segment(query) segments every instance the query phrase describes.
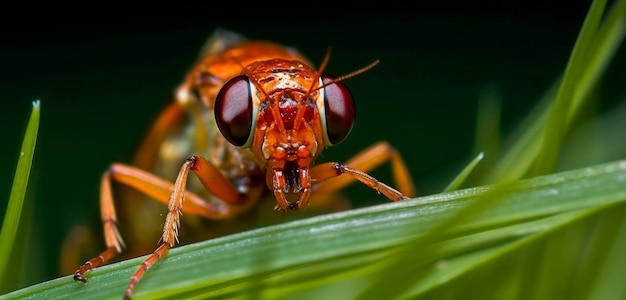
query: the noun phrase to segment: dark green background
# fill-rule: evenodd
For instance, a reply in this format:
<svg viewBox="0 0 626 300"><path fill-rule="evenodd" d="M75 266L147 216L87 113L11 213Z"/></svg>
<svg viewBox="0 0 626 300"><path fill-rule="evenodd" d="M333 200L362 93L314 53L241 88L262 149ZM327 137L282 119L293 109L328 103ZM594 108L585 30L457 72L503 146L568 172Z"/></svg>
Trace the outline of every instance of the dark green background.
<svg viewBox="0 0 626 300"><path fill-rule="evenodd" d="M330 45L333 52L326 72L336 75L345 74L380 58L381 63L370 71L346 81L357 101L357 120L354 130L345 142L324 152L321 160L343 161L359 150L381 139L387 139L400 150L409 165L421 196L440 191L473 156L473 142L478 96L485 85L497 86L503 98L502 119L505 133L528 111L564 68L589 5L584 1L547 4L521 2L513 7L492 3L466 5L448 2L440 7L377 6L368 11L340 11L330 3L310 2L301 9L252 11L239 11L244 5L169 6L154 4L138 7L107 2L105 7L92 8L57 4L31 4L4 8L2 12L2 39L0 49L0 136L2 142L0 161L0 212L4 213L21 141L33 100L41 99L41 122L31 181L33 189L29 199L34 203L30 259L41 266L28 272L26 283L31 284L55 277L61 240L74 225L93 225L99 230L98 190L101 173L112 161L126 162L148 124L165 104L195 58L201 45L217 26L237 31L251 38L271 40L298 48L314 62L319 63ZM618 54L603 85L607 107L617 100L624 75L625 56ZM386 201L364 187L356 185L345 191L352 197ZM389 182L389 172L386 166L372 174Z"/></svg>

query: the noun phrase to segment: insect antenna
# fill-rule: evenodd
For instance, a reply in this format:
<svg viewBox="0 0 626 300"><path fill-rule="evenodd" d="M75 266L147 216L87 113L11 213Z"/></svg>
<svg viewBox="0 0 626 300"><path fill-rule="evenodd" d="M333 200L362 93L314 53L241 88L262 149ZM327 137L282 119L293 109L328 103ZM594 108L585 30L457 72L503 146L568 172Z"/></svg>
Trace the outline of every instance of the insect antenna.
<svg viewBox="0 0 626 300"><path fill-rule="evenodd" d="M329 61L331 52L331 48L329 46L322 62L317 70L318 78L325 68Z"/></svg>
<svg viewBox="0 0 626 300"><path fill-rule="evenodd" d="M368 65L359 69L344 75L335 78L325 83L320 86L309 91L309 93L311 93L315 91L323 88L334 83L350 78L365 72L369 70L378 64L381 60L377 59ZM318 77L321 76L318 72Z"/></svg>
<svg viewBox="0 0 626 300"><path fill-rule="evenodd" d="M331 47L328 47L327 51L317 71L317 78L311 82L312 84L307 93L308 96L313 92L336 82L342 81L360 74L372 68L377 65L381 61L377 58L375 61L364 67L344 75L338 77L326 83L323 83L320 87L315 87L316 83L318 83L321 76L330 59Z"/></svg>
<svg viewBox="0 0 626 300"><path fill-rule="evenodd" d="M317 83L318 83L323 71L328 63L330 59L331 49L331 47L328 47L325 55L322 62L321 63L317 70L316 78L314 78L310 87L306 94L308 96L313 92L321 88L322 87L315 88L316 84Z"/></svg>

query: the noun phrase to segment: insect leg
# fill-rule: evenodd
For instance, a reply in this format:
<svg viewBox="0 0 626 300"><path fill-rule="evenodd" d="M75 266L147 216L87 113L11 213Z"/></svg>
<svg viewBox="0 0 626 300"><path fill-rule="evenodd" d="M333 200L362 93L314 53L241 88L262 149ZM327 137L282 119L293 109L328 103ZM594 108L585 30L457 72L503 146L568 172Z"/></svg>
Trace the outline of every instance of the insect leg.
<svg viewBox="0 0 626 300"><path fill-rule="evenodd" d="M216 196L228 203L238 203L245 199L217 168L199 156L192 156L184 163L179 172L168 201L168 210L160 243L157 249L146 259L142 263L132 276L127 286L124 299L129 299L135 287L145 272L162 257L178 242L178 230L180 226L180 217L184 208L184 201L190 193L186 192L186 185L189 171L192 171L200 180L204 186ZM221 212L226 215L231 215L236 208L228 206L233 209Z"/></svg>
<svg viewBox="0 0 626 300"><path fill-rule="evenodd" d="M101 218L103 224L105 240L107 249L98 256L86 262L76 270L73 277L75 281L87 282L87 281L84 275L87 271L102 265L107 261L122 251L124 244L116 224L117 220L115 209L112 198L111 183L111 171L109 170L102 175L101 179L100 196Z"/></svg>
<svg viewBox="0 0 626 300"><path fill-rule="evenodd" d="M74 274L74 280L86 282L84 275L87 271L102 265L121 252L124 244L116 224L117 219L112 196L111 181L115 181L134 188L158 201L170 205L170 195L174 195L171 190L178 188L187 201L182 206L182 197L179 211L203 216L210 219L222 219L227 218L236 213L239 207L230 207L226 205L208 203L199 196L180 187L151 173L131 166L120 164L112 164L110 168L103 174L101 182L101 195L100 199L101 215L107 249L98 256L84 263ZM230 187L230 193L237 193L233 186L215 169L219 176L213 176L214 180L223 185L219 187L210 186L209 190L217 195L228 196L229 192L221 192ZM188 162L184 166L190 166L195 165ZM186 178L187 170L184 174L184 178Z"/></svg>
<svg viewBox="0 0 626 300"><path fill-rule="evenodd" d="M329 193L340 189L358 180L371 187L378 190L392 200L398 200L403 197L396 195L399 193L409 197L415 197L415 188L407 167L398 151L385 141L381 141L371 146L353 157L344 164L334 163L328 163L317 165L311 169L311 177L316 183L315 191L318 193ZM399 192L392 188L380 182L371 176L365 173L377 167L386 162L390 162L395 182L398 188ZM345 173L352 176L338 176ZM335 178L332 180L324 181L331 178Z"/></svg>

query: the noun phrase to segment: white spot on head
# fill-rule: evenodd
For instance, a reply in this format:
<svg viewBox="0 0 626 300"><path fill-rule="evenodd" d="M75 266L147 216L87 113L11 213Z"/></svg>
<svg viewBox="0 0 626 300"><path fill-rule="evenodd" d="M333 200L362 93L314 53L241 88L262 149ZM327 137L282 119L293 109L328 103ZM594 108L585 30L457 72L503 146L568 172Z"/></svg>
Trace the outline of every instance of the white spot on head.
<svg viewBox="0 0 626 300"><path fill-rule="evenodd" d="M276 73L275 76L276 80L278 80L278 84L276 86L277 89L294 89L298 88L298 83L290 78L292 77L285 73Z"/></svg>

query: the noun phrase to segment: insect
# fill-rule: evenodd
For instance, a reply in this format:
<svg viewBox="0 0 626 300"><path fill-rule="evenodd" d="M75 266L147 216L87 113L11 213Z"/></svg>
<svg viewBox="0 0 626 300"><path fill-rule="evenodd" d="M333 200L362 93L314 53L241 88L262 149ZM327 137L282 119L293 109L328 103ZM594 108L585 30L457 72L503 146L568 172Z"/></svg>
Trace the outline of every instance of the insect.
<svg viewBox="0 0 626 300"><path fill-rule="evenodd" d="M331 193L357 180L394 201L405 200L415 194L412 180L400 154L386 142L378 142L345 163L330 162L315 164L316 159L325 147L337 144L345 139L351 130L355 119L355 109L352 96L342 80L370 69L374 64L338 78L323 74L329 54L316 71L306 58L293 49L269 42L248 40L230 31L217 30L208 41L200 58L192 67L175 94L175 100L162 113L152 127L138 152L137 166L151 165L160 155L160 167L167 168L184 153L196 153L185 157L175 166L178 170L173 183L140 167L117 163L112 164L102 177L100 207L107 249L78 268L73 277L75 281L87 282L85 274L90 270L100 266L123 251L124 243L116 224L117 220L112 188L113 182L131 187L167 205L167 212L160 241L157 247L139 267L130 279L123 298L128 299L144 273L177 244L182 212L210 219L226 219L242 214L256 204L265 192L272 193L276 201L275 210L287 211L307 208L315 196ZM387 185L370 176L366 172L386 162L390 162L398 190ZM174 150L177 146L191 144L191 148L186 151ZM178 126L184 116L188 121L188 126ZM175 157L168 161L168 155Z"/></svg>

